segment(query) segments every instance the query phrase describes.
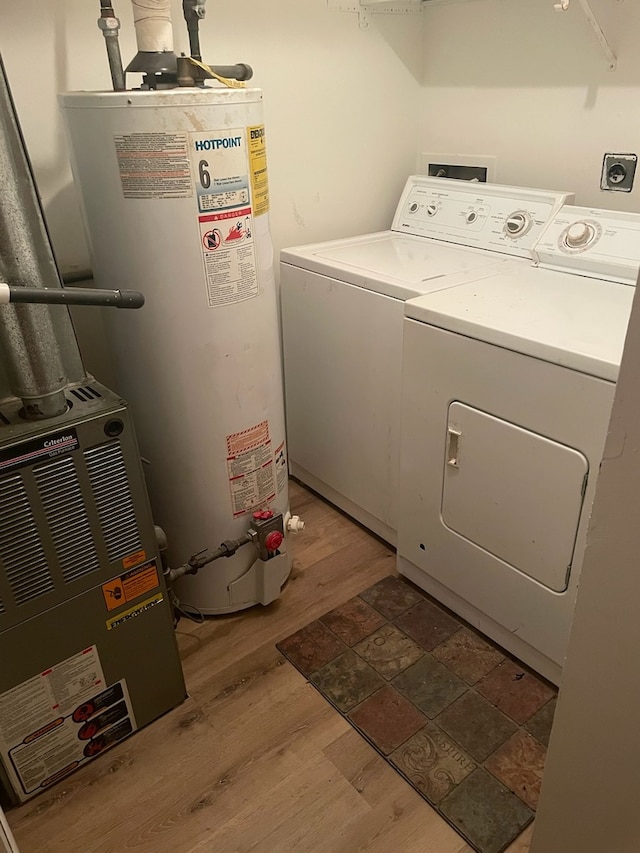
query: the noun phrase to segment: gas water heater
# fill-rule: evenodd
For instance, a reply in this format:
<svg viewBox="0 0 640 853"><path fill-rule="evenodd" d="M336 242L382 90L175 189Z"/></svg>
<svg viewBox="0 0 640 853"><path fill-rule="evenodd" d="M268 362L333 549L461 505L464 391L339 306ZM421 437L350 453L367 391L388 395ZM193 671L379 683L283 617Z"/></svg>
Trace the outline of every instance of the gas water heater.
<svg viewBox="0 0 640 853"><path fill-rule="evenodd" d="M217 541L261 533L258 548L239 548L204 573L180 578L175 587L182 610L210 615L234 611L276 599L292 568L285 537L303 524L288 512L288 478L279 332L269 220L269 193L261 90L223 78L221 72L250 77L248 65L212 69L199 61L199 46L188 11L196 4L184 2L193 55L176 59L164 18L149 42L149 28L138 28L139 53L129 70L144 72L142 89L92 93L75 92L60 96L72 154L73 173L82 198L95 280L99 287L134 286L146 296L145 312L132 312L107 326L120 390L130 402L137 427L155 519L167 533L170 563L198 563L198 551Z"/></svg>

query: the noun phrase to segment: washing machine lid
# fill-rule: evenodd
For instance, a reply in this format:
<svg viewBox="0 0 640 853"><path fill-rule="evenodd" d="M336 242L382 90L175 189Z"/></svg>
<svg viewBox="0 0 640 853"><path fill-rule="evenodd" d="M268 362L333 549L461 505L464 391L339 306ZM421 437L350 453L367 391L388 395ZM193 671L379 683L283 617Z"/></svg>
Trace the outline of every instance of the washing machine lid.
<svg viewBox="0 0 640 853"><path fill-rule="evenodd" d="M486 277L472 284L466 284L409 301L405 307L405 317L611 381L617 379L635 288L620 284L520 265Z"/></svg>
<svg viewBox="0 0 640 853"><path fill-rule="evenodd" d="M479 271L507 262L506 258L498 253L457 246L417 236L403 235L387 231L350 238L287 249L281 251L281 262L330 277L365 289L403 300L426 294L450 285L449 276L459 276L456 283L475 280ZM516 261L526 266L529 260Z"/></svg>

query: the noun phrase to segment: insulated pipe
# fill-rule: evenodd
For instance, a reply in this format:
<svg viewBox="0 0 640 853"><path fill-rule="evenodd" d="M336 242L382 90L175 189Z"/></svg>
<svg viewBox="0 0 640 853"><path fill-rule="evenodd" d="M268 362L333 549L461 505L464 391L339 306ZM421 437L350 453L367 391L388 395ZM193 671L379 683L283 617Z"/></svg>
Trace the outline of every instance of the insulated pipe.
<svg viewBox="0 0 640 853"><path fill-rule="evenodd" d="M171 0L132 0L133 12L138 52L173 52L173 35L171 19Z"/></svg>
<svg viewBox="0 0 640 853"><path fill-rule="evenodd" d="M0 194L0 279L17 286L34 285L44 286L46 280L53 287L60 288L60 282L43 219L2 61L0 56L0 174L2 178L2 190ZM68 381L50 307L40 306L7 306L0 314L0 342L3 348L6 372L12 393L22 399L26 417L33 420L56 416L66 412L65 388ZM68 355L73 356L74 344L78 360L74 362L80 380L85 376L70 321L67 313L60 326L67 334Z"/></svg>

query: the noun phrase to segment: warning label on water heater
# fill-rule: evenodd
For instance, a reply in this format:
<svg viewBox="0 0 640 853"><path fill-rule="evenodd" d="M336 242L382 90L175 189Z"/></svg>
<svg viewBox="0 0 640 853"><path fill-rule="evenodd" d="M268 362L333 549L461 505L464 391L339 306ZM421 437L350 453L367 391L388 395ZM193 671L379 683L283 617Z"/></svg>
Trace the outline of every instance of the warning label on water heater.
<svg viewBox="0 0 640 853"><path fill-rule="evenodd" d="M257 296L259 291L255 255L253 219L254 213L251 200L246 130L241 128L190 133L190 151L193 176L197 192L199 237L202 256L208 307L214 308L243 301Z"/></svg>
<svg viewBox="0 0 640 853"><path fill-rule="evenodd" d="M125 198L154 199L187 198L193 196L193 191L186 133L149 132L115 135L114 140L122 188Z"/></svg>
<svg viewBox="0 0 640 853"><path fill-rule="evenodd" d="M272 448L268 421L266 420L241 432L227 436L227 461L233 516L237 517L267 503L275 498L275 484Z"/></svg>
<svg viewBox="0 0 640 853"><path fill-rule="evenodd" d="M0 695L0 757L16 789L22 799L54 783L111 745L135 730L136 726L125 681L120 681L110 686L106 685L96 646L92 646L40 673Z"/></svg>
<svg viewBox="0 0 640 853"><path fill-rule="evenodd" d="M249 149L254 210L256 217L269 211L269 192L267 166L265 134L264 125L247 128L249 136Z"/></svg>

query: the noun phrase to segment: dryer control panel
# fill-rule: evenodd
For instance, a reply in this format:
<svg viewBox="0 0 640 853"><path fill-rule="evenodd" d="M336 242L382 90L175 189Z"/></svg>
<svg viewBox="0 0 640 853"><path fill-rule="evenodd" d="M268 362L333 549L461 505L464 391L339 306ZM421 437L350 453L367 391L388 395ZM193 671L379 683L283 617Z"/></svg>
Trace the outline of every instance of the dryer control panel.
<svg viewBox="0 0 640 853"><path fill-rule="evenodd" d="M563 204L573 200L573 195L565 193L411 175L407 182L394 217L392 229L398 232L521 257L531 257L532 250L547 225Z"/></svg>
<svg viewBox="0 0 640 853"><path fill-rule="evenodd" d="M553 218L534 249L534 258L542 267L570 272L590 277L635 285L640 267L640 214L565 205Z"/></svg>

